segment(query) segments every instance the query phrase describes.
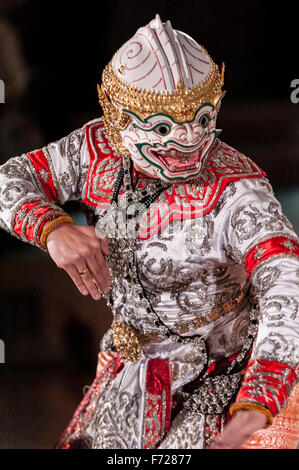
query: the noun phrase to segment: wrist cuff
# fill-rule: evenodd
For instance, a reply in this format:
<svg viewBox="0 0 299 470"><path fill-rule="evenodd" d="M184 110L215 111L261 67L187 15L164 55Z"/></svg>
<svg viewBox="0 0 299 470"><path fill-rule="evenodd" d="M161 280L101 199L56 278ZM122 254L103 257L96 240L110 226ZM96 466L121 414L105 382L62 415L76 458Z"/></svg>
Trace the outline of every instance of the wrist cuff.
<svg viewBox="0 0 299 470"><path fill-rule="evenodd" d="M273 417L271 412L263 406L255 403L249 402L235 402L230 406L229 411L232 417L235 415L238 410L254 410L263 413L267 418L266 428L267 427L273 424Z"/></svg>
<svg viewBox="0 0 299 470"><path fill-rule="evenodd" d="M47 249L46 245L46 241L49 234L55 227L63 223L71 223L73 224L74 222L72 218L68 216L61 216L52 220L46 224L42 231L40 238L40 242L41 246L45 249Z"/></svg>

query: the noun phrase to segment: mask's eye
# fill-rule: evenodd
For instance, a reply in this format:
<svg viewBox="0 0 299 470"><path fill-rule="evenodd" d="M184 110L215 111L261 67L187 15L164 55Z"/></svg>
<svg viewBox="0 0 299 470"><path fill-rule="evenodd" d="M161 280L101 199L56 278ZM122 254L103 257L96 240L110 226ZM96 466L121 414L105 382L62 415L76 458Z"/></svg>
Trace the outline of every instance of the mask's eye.
<svg viewBox="0 0 299 470"><path fill-rule="evenodd" d="M158 134L163 137L169 134L170 130L171 130L171 126L167 123L163 123L156 125L153 130Z"/></svg>
<svg viewBox="0 0 299 470"><path fill-rule="evenodd" d="M200 125L204 128L206 128L210 120L210 117L206 114L205 114L198 120L200 121L198 121Z"/></svg>

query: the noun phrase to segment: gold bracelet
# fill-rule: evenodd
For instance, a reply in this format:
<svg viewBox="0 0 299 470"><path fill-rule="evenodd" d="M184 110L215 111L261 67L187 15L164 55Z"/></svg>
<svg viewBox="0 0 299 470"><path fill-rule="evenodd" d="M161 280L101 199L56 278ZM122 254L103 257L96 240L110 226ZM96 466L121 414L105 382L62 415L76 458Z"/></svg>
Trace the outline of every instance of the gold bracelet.
<svg viewBox="0 0 299 470"><path fill-rule="evenodd" d="M247 402L235 402L230 406L229 411L232 417L233 417L238 410L250 410L250 409L263 413L267 418L266 426L268 426L272 425L273 421L273 416L271 412L268 409L261 405L255 403Z"/></svg>
<svg viewBox="0 0 299 470"><path fill-rule="evenodd" d="M40 242L41 246L45 249L47 249L46 242L47 238L49 234L54 228L60 224L65 223L70 223L74 224L74 220L69 216L60 216L56 218L47 223L46 224L42 231L40 238Z"/></svg>

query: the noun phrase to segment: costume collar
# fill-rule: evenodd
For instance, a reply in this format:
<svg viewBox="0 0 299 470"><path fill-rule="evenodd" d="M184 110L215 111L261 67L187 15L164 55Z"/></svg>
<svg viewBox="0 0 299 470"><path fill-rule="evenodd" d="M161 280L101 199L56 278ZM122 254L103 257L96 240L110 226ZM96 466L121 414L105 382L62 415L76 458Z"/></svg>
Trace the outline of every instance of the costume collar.
<svg viewBox="0 0 299 470"><path fill-rule="evenodd" d="M201 217L207 214L214 208L227 184L234 181L247 178L265 177L266 175L257 165L244 155L221 141L217 139L213 145L206 159L202 172L199 177L184 183L174 183L159 196L155 204L146 211L142 217L138 237L142 239L148 238L157 233L164 227L176 219L185 219ZM113 150L110 145L101 119L86 126L86 137L90 160L84 202L97 210L106 209L110 204L117 175L122 165L122 156ZM154 180L133 169L133 181L136 190L140 190L149 184L154 184Z"/></svg>

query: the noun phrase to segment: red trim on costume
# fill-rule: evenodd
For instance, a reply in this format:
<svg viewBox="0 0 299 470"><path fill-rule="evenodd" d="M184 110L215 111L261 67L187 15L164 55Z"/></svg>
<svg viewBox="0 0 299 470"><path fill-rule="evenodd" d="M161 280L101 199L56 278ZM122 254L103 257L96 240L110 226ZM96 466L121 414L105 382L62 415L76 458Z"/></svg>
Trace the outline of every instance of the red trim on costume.
<svg viewBox="0 0 299 470"><path fill-rule="evenodd" d="M39 241L40 236L45 224L49 221L64 214L64 213L59 207L55 208L48 205L48 201L57 201L58 199L53 180L46 156L43 150L42 149L27 153L27 155L34 169L37 177L43 189L46 199L46 200L33 199L30 201L23 204L19 209L15 217L14 222L13 229L18 236L36 245L40 246Z"/></svg>
<svg viewBox="0 0 299 470"><path fill-rule="evenodd" d="M116 360L117 362L119 357L118 353L110 350L105 351L104 349L104 351L100 351L98 354L98 361L97 366L96 375L100 374L107 366L109 362L110 362L116 358Z"/></svg>
<svg viewBox="0 0 299 470"><path fill-rule="evenodd" d="M56 210L46 204L45 201L37 200L33 200L22 205L16 215L13 230L14 228L15 233L21 237L25 237L29 241L35 244L38 244L41 233L46 223L46 222L62 215L62 210L60 213L58 208ZM39 228L35 234L35 229L37 224L39 224ZM41 206L40 204L45 204ZM42 218L42 221L39 220Z"/></svg>
<svg viewBox="0 0 299 470"><path fill-rule="evenodd" d="M21 206L18 213L16 215L14 225L14 230L17 235L22 236L22 229L24 220L28 213L42 201L39 200L33 200Z"/></svg>
<svg viewBox="0 0 299 470"><path fill-rule="evenodd" d="M58 200L54 184L49 166L45 155L43 150L38 150L34 152L27 153L28 158L30 159L34 167L39 180L42 185L44 191L46 196L49 201L55 200L56 201ZM48 174L46 180L44 178L41 174L42 170Z"/></svg>
<svg viewBox="0 0 299 470"><path fill-rule="evenodd" d="M209 378L209 376L214 376L218 374L222 374L232 363L239 355L241 352L241 350L238 350L230 356L226 358L224 358L213 363L207 368L206 374ZM252 350L250 350L244 360L246 359L248 363Z"/></svg>
<svg viewBox="0 0 299 470"><path fill-rule="evenodd" d="M202 174L191 183L185 184L173 184L171 190L165 191L162 194L148 210L144 212L143 219L140 224L138 238L146 239L157 233L174 220L193 219L209 213L215 206L228 183L246 178L265 177L265 173L254 163L236 150L216 139L206 160ZM122 160L120 156L111 149L109 142L103 130L103 123L100 121L86 126L86 139L90 158L84 202L88 205L105 208L109 204L114 185ZM140 173L138 187L142 188L147 185L148 178L143 178ZM184 203L187 199L189 206Z"/></svg>
<svg viewBox="0 0 299 470"><path fill-rule="evenodd" d="M171 380L169 363L169 359L154 359L148 361L146 380L145 411L145 418L144 441L143 448L154 448L168 431L170 427L171 403Z"/></svg>
<svg viewBox="0 0 299 470"><path fill-rule="evenodd" d="M113 192L113 186L106 189L106 180L116 180L117 174L122 164L122 160L120 156L115 154L108 143L108 140L103 136L104 140L99 142L98 132L96 132L104 126L102 122L95 125L86 125L86 140L90 158L85 196L84 200L88 205L99 206L102 202L106 202L109 197ZM106 167L113 159L116 163L116 167L107 169L103 168L103 160L106 160ZM103 198L103 192L105 195Z"/></svg>
<svg viewBox="0 0 299 470"><path fill-rule="evenodd" d="M237 397L236 402L254 402L263 406L270 410L270 411L273 416L277 415L285 404L288 398L290 389L292 388L295 383L297 376L296 370L285 364L273 361L252 360L248 365L246 372L245 378Z"/></svg>
<svg viewBox="0 0 299 470"><path fill-rule="evenodd" d="M265 260L275 255L282 254L290 254L294 255L299 256L299 243L296 241L287 237L274 237L270 239L263 242L257 244L248 254L245 260L245 266L249 277L251 273L256 266Z"/></svg>
<svg viewBox="0 0 299 470"><path fill-rule="evenodd" d="M115 365L118 360L118 353L112 353L113 357L107 364L104 369L100 369L100 371L96 376L90 387L74 413L70 422L61 436L56 448L61 449L68 449L72 447L73 440L80 440L85 427L86 427L86 421L89 421L93 413L100 393L105 386L105 382L108 376L111 381L115 378L118 372L115 369Z"/></svg>

